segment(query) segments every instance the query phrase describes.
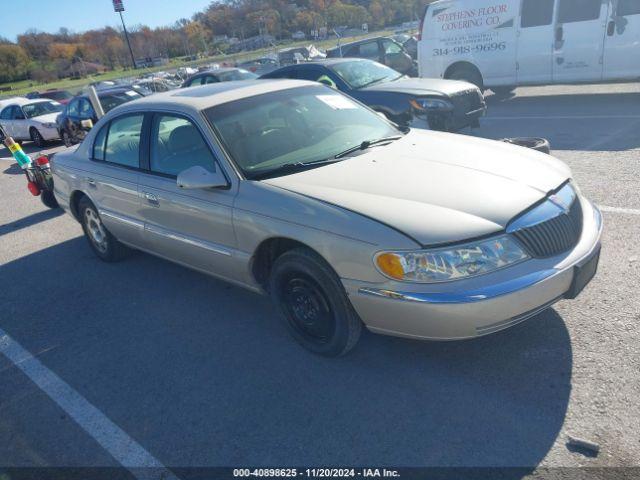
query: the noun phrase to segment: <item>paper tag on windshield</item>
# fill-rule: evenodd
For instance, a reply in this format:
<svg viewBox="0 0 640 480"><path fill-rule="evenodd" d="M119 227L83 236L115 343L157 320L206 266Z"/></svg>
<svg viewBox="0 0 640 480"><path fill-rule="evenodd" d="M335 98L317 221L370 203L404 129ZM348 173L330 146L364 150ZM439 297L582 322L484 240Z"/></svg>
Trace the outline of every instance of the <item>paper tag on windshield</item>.
<svg viewBox="0 0 640 480"><path fill-rule="evenodd" d="M356 109L357 105L347 98L341 95L317 95L317 98L332 108L336 110L347 109Z"/></svg>
<svg viewBox="0 0 640 480"><path fill-rule="evenodd" d="M125 94L129 96L137 96L137 93L133 91L125 91Z"/></svg>

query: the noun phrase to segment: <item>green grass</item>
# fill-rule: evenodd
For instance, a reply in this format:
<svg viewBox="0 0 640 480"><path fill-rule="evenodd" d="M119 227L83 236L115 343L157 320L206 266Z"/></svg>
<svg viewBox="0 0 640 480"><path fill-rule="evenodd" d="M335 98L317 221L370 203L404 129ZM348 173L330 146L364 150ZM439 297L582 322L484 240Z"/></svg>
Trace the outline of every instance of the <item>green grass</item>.
<svg viewBox="0 0 640 480"><path fill-rule="evenodd" d="M35 90L58 89L63 89L75 92L80 90L91 82L124 78L138 76L147 73L162 71L188 66L197 66L210 63L235 62L242 62L277 52L280 49L313 44L320 49L327 49L337 46L336 38L317 42L310 40L292 42L272 47L234 54L212 56L192 61L183 61L179 59L171 59L168 65L157 67L134 70L119 68L100 75L93 75L79 79L62 79L47 83L41 83L30 80L0 84L0 88L11 87L10 91L0 91L0 96L4 97L13 96L19 96ZM342 39L342 44L374 36L383 36L392 34L392 31L381 31Z"/></svg>

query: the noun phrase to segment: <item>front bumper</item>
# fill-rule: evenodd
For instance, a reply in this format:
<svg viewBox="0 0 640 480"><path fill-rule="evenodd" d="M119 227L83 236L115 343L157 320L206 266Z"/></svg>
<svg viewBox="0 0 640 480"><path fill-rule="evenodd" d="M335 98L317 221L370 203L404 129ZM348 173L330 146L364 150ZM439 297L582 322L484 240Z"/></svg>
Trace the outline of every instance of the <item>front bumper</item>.
<svg viewBox="0 0 640 480"><path fill-rule="evenodd" d="M395 282L389 282L383 286L350 280L342 280L355 310L368 328L377 333L413 338L439 340L452 340L472 338L492 333L507 328L535 315L561 299L567 297L572 287L576 267L583 264L599 251L602 228L602 216L598 209L585 199L581 199L584 213L583 235L572 251L550 259L529 261L491 274L462 281L440 284L420 285Z"/></svg>

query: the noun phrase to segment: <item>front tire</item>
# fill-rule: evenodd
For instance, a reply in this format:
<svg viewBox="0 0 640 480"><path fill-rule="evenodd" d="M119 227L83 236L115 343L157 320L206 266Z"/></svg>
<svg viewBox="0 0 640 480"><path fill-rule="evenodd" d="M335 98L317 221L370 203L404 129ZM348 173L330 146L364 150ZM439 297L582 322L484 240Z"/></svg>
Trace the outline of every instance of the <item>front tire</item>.
<svg viewBox="0 0 640 480"><path fill-rule="evenodd" d="M118 261L125 257L128 253L129 249L115 238L106 228L103 224L96 208L90 200L85 196L80 200L78 208L82 226L84 232L94 253L102 260L109 263Z"/></svg>
<svg viewBox="0 0 640 480"><path fill-rule="evenodd" d="M347 354L356 344L362 331L362 323L354 310L338 277L328 264L319 256L305 247L289 251L278 257L273 266L269 283L269 289L273 300L280 310L287 328L293 337L303 346L314 353L329 357L335 357Z"/></svg>
<svg viewBox="0 0 640 480"><path fill-rule="evenodd" d="M36 128L31 128L30 131L30 135L31 139L37 147L41 148L45 146L46 143L44 139L40 133Z"/></svg>
<svg viewBox="0 0 640 480"><path fill-rule="evenodd" d="M69 134L66 130L63 130L61 135L63 143L64 143L65 147L70 147L74 144Z"/></svg>

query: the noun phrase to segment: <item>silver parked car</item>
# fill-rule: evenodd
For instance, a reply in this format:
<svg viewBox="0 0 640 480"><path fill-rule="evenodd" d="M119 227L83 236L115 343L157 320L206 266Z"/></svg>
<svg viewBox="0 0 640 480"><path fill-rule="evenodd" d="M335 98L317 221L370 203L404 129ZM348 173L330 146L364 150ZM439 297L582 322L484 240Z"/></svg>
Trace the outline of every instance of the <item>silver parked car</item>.
<svg viewBox="0 0 640 480"><path fill-rule="evenodd" d="M162 93L122 105L106 114L77 149L57 154L52 163L57 201L80 222L94 252L105 261L119 260L130 246L272 296L293 336L309 350L331 356L343 354L355 345L363 324L373 332L422 339L465 339L492 333L529 318L562 298L574 298L594 276L598 264L602 223L599 210L580 193L566 165L550 156L504 143L431 131L400 130L373 111L337 91L316 83L292 80L265 80L221 83Z"/></svg>

